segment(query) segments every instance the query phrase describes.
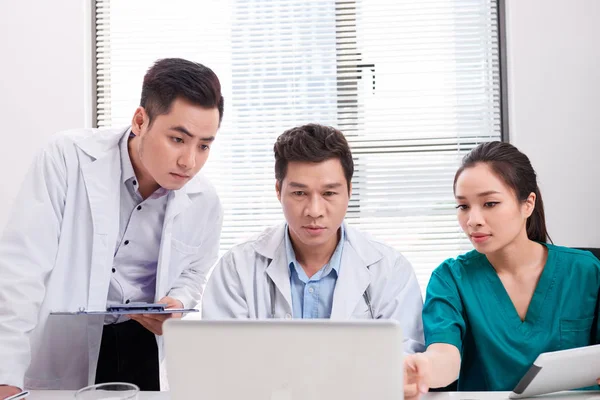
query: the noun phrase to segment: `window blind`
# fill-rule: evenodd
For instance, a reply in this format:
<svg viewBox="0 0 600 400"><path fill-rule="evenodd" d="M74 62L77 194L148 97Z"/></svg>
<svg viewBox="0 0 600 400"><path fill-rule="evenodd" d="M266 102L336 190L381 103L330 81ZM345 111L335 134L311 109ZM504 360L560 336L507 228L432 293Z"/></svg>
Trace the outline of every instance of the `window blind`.
<svg viewBox="0 0 600 400"><path fill-rule="evenodd" d="M423 291L433 269L445 259L472 249L457 223L452 190L453 176L463 155L479 143L501 138L500 79L497 0L182 0L132 0L124 1L96 0L96 26L97 126L102 127L127 125L138 103L144 71L158 58L180 57L203 63L213 69L221 80L226 103L223 123L203 172L210 178L220 195L225 211L221 252L268 226L284 220L275 193L273 146L276 137L290 127L311 122L336 126L346 134L352 148L355 165L352 195L346 221L401 251L413 265Z"/></svg>

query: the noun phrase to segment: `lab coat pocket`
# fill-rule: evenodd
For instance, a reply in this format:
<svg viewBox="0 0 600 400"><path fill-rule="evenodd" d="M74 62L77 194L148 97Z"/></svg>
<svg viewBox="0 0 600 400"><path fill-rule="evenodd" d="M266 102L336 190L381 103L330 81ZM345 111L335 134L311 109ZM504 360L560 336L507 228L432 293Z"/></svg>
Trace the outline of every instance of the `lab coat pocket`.
<svg viewBox="0 0 600 400"><path fill-rule="evenodd" d="M89 360L88 321L89 315L50 315L45 323L43 331L39 333L39 347L33 349L32 362L26 375L26 387L33 389L62 389L68 388L73 389L87 385Z"/></svg>
<svg viewBox="0 0 600 400"><path fill-rule="evenodd" d="M193 255L198 253L200 249L201 245L195 246L189 245L182 242L176 239L172 238L172 247L180 253L187 255Z"/></svg>
<svg viewBox="0 0 600 400"><path fill-rule="evenodd" d="M201 246L193 246L182 242L176 239L172 238L172 249L169 270L169 288L172 283L181 273L185 269L195 260L199 257L200 249Z"/></svg>
<svg viewBox="0 0 600 400"><path fill-rule="evenodd" d="M371 319L371 313L369 308L365 301L363 300L357 305L352 315L352 319Z"/></svg>
<svg viewBox="0 0 600 400"><path fill-rule="evenodd" d="M591 330L594 318L590 316L589 318L577 319L560 319L560 335L561 349L566 349L586 346L590 344L591 334Z"/></svg>

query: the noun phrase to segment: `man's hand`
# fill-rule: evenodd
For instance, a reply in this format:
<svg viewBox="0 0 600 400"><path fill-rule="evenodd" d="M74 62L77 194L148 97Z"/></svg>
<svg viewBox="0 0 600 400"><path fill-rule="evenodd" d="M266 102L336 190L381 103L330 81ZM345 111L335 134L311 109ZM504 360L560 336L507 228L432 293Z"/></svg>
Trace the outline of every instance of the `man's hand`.
<svg viewBox="0 0 600 400"><path fill-rule="evenodd" d="M423 352L405 356L404 365L404 396L405 400L414 400L419 399L421 395L428 392L431 372L431 362Z"/></svg>
<svg viewBox="0 0 600 400"><path fill-rule="evenodd" d="M4 385L0 385L0 400L3 400L9 397L21 392L21 389L18 388L13 386Z"/></svg>
<svg viewBox="0 0 600 400"><path fill-rule="evenodd" d="M136 314L128 315L131 319L136 321L153 333L157 335L162 335L162 326L164 321L169 318L181 318L182 314L180 313L175 313L171 314ZM173 308L183 308L182 302L171 297L166 296L159 300L158 303L163 303L167 304L166 309Z"/></svg>

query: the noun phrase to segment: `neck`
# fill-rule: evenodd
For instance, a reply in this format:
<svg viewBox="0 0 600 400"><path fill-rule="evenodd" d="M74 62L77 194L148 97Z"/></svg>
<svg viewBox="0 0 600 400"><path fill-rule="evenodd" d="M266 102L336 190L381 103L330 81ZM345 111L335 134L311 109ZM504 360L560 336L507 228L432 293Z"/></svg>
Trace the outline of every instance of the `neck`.
<svg viewBox="0 0 600 400"><path fill-rule="evenodd" d="M509 244L496 252L485 255L498 274L508 274L518 276L538 268L543 267L545 263L546 251L545 246L533 241L528 238L524 230L518 237Z"/></svg>
<svg viewBox="0 0 600 400"><path fill-rule="evenodd" d="M138 181L138 191L144 200L160 187L144 167L140 159L138 148L139 144L138 141L140 140L138 136L134 136L128 140L128 151L130 160L136 177Z"/></svg>
<svg viewBox="0 0 600 400"><path fill-rule="evenodd" d="M341 228L339 228L336 235L332 235L332 238L322 245L316 246L307 246L295 239L290 230L290 237L297 261L299 262L309 278L321 269L324 265L328 263L331 258L340 239L341 233Z"/></svg>

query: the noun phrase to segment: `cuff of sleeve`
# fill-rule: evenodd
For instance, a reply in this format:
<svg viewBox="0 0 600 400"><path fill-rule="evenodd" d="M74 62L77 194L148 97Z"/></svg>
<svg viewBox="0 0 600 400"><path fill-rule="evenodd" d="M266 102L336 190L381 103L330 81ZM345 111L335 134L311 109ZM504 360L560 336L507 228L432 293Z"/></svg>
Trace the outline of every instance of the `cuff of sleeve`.
<svg viewBox="0 0 600 400"><path fill-rule="evenodd" d="M23 390L24 388L24 378L23 376L19 377L20 376L4 374L0 373L0 385L14 386Z"/></svg>
<svg viewBox="0 0 600 400"><path fill-rule="evenodd" d="M416 341L410 338L406 339L405 337L404 344L404 353L407 354L412 354L424 352L425 350L424 346L422 342Z"/></svg>
<svg viewBox="0 0 600 400"><path fill-rule="evenodd" d="M166 295L168 296L176 299L182 302L184 308L192 308L196 307L197 303L195 299L187 294L184 290L173 289Z"/></svg>
<svg viewBox="0 0 600 400"><path fill-rule="evenodd" d="M446 335L433 335L426 338L426 348L433 344L438 343L447 344L455 346L458 350L462 352L462 340L457 337L453 337Z"/></svg>

